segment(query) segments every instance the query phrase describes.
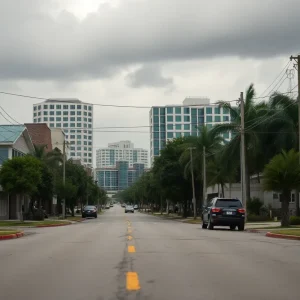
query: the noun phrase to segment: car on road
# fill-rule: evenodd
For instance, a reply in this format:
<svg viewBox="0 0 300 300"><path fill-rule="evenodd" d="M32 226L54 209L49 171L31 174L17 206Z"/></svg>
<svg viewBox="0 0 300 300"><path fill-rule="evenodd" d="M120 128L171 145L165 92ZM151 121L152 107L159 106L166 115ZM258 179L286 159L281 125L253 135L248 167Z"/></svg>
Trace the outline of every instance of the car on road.
<svg viewBox="0 0 300 300"><path fill-rule="evenodd" d="M234 230L237 226L239 231L243 231L245 226L245 214L246 212L240 200L231 198L221 198L218 197L211 199L207 206L203 207L202 218L202 228L205 229L207 228L211 230L214 229L214 226L229 226L231 230Z"/></svg>
<svg viewBox="0 0 300 300"><path fill-rule="evenodd" d="M125 213L130 212L134 213L134 207L132 206L126 206L125 209Z"/></svg>
<svg viewBox="0 0 300 300"><path fill-rule="evenodd" d="M110 205L108 204L106 204L105 209L110 209Z"/></svg>
<svg viewBox="0 0 300 300"><path fill-rule="evenodd" d="M138 205L134 205L134 209L137 210L138 209Z"/></svg>
<svg viewBox="0 0 300 300"><path fill-rule="evenodd" d="M111 202L110 207L114 207L114 206Z"/></svg>
<svg viewBox="0 0 300 300"><path fill-rule="evenodd" d="M90 206L88 205L84 207L82 211L82 218L92 217L97 218L97 208L94 206Z"/></svg>

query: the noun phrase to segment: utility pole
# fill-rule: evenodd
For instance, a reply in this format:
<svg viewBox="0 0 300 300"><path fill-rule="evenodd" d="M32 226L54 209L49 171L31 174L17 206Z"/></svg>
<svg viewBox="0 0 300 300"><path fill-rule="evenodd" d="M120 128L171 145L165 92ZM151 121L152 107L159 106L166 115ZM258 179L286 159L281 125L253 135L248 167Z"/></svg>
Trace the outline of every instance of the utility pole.
<svg viewBox="0 0 300 300"><path fill-rule="evenodd" d="M244 105L244 101L243 92L241 92L240 97L240 104L241 124L241 166L240 164L241 170L241 181L242 201L245 209L247 208L247 204L246 183L246 162L245 143L245 118ZM247 210L245 216L245 222L247 219Z"/></svg>
<svg viewBox="0 0 300 300"><path fill-rule="evenodd" d="M65 181L66 165L66 143L64 139L63 146L63 182L64 194L64 198L62 200L62 216L64 220L65 217Z"/></svg>
<svg viewBox="0 0 300 300"><path fill-rule="evenodd" d="M192 150L196 148L194 147L189 147L190 151L191 167L192 182L193 198L192 202L193 202L194 215L194 219L196 219L197 216L196 211L196 202L195 191L194 180L193 163L193 159Z"/></svg>
<svg viewBox="0 0 300 300"><path fill-rule="evenodd" d="M300 55L296 55L298 56L291 56L290 58L291 62L293 60L295 60L296 64L295 66L297 70L298 74L298 150L300 153L300 70L299 65L300 59ZM296 215L298 216L300 215L299 202L299 190L297 190L296 193L295 197L296 207ZM300 157L299 159L299 165L300 163Z"/></svg>
<svg viewBox="0 0 300 300"><path fill-rule="evenodd" d="M207 206L205 205L207 204L206 201L206 197L207 199L206 193L207 195L206 191L207 193L206 186L206 148L207 147L203 146L203 205Z"/></svg>

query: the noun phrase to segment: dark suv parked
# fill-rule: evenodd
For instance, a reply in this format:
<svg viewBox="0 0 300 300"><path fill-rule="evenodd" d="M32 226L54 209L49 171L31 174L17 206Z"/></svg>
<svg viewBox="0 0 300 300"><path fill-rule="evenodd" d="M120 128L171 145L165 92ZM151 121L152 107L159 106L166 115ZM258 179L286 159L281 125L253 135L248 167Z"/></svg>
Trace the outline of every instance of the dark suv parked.
<svg viewBox="0 0 300 300"><path fill-rule="evenodd" d="M207 228L211 230L216 226L229 226L232 231L238 226L238 230L243 231L245 224L245 214L246 212L240 200L239 199L225 198L213 198L208 204L207 206L203 208L202 217L202 228L206 229Z"/></svg>

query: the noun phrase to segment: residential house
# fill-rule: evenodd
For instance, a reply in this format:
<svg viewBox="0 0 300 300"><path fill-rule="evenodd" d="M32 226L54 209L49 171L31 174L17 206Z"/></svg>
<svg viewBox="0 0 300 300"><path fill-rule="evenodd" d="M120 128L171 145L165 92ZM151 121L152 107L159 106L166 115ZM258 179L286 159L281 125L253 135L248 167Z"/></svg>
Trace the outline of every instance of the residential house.
<svg viewBox="0 0 300 300"><path fill-rule="evenodd" d="M23 156L30 153L34 150L33 144L26 126L22 125L0 125L0 167L2 166L3 162L14 157ZM0 185L0 220L9 219L18 219L20 216L22 206L24 203L24 207L28 207L29 199L18 195L9 195L3 191L2 187Z"/></svg>

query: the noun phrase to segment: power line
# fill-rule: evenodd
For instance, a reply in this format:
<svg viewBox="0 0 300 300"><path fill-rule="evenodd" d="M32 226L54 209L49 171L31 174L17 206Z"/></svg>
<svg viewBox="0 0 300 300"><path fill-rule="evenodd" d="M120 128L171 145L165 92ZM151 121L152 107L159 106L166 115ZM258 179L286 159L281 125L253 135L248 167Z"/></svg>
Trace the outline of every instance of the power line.
<svg viewBox="0 0 300 300"><path fill-rule="evenodd" d="M22 124L17 121L11 116L6 112L2 106L0 106L0 107L5 114L12 120L20 125L24 125Z"/></svg>

